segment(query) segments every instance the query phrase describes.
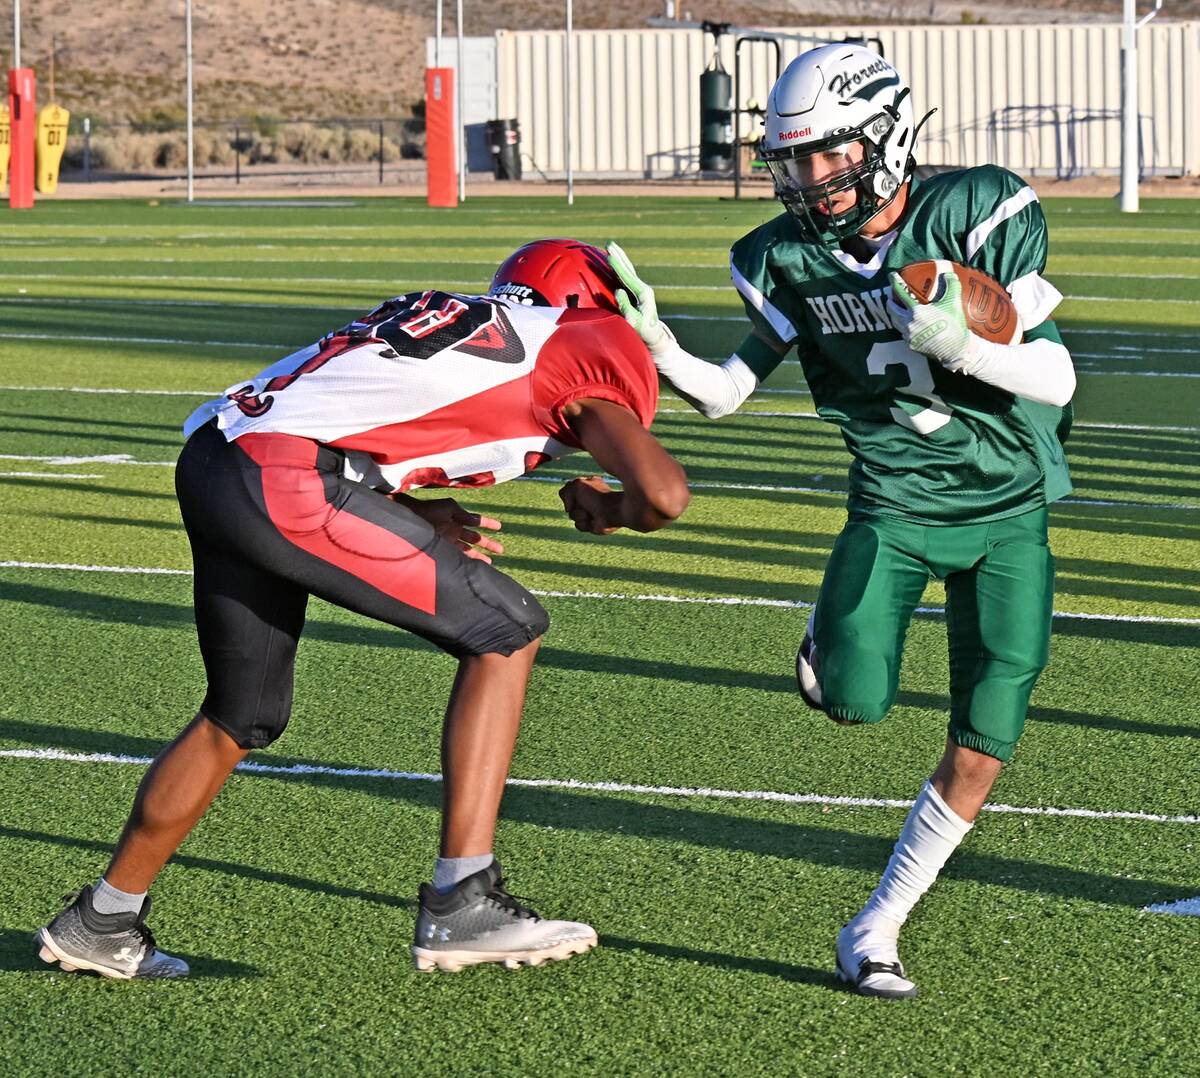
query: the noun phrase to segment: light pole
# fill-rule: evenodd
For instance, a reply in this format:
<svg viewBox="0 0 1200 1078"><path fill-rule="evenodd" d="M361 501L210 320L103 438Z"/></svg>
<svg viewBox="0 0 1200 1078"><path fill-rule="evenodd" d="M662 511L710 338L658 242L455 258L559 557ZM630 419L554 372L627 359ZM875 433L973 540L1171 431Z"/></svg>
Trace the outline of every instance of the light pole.
<svg viewBox="0 0 1200 1078"><path fill-rule="evenodd" d="M564 144L566 167L567 203L573 206L574 194L572 159L572 113L571 109L572 83L573 0L565 0L564 70Z"/></svg>
<svg viewBox="0 0 1200 1078"><path fill-rule="evenodd" d="M465 127L463 105L464 59L463 0L457 0L456 16L457 20L457 49L455 79L456 99L456 118L457 134L456 143L458 163L458 189L460 202L464 200L466 192L465 185L466 170L465 151Z"/></svg>
<svg viewBox="0 0 1200 1078"><path fill-rule="evenodd" d="M192 27L192 0L185 0L185 43L186 65L186 144L187 166L187 202L194 202L194 152L193 129L193 50Z"/></svg>
<svg viewBox="0 0 1200 1078"><path fill-rule="evenodd" d="M1124 0L1124 15L1122 36L1123 54L1122 79L1120 211L1125 212L1138 212L1139 206L1139 128L1137 31L1157 14L1161 7L1162 0L1155 0L1155 7L1139 21L1136 15L1136 0Z"/></svg>

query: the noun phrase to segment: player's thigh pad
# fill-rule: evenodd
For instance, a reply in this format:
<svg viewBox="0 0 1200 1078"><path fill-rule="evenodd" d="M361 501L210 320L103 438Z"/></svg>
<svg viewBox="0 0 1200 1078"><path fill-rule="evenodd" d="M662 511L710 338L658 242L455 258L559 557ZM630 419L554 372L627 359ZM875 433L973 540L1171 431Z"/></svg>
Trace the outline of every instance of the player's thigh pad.
<svg viewBox="0 0 1200 1078"><path fill-rule="evenodd" d="M892 705L897 692L901 657L908 625L930 576L927 567L913 552L920 549L921 526L875 518L852 518L843 528L829 557L817 605L813 634L818 656L820 685L826 712L834 719L860 723L879 722Z"/></svg>
<svg viewBox="0 0 1200 1078"><path fill-rule="evenodd" d="M273 435L246 435L235 444L256 466L242 472L248 496L261 510L260 518L276 540L267 545L276 570L328 601L420 635L456 657L488 653L510 654L541 636L548 626L548 615L530 592L483 561L468 558L455 544L440 537L425 520L400 503L341 475L341 455L309 441Z"/></svg>
<svg viewBox="0 0 1200 1078"><path fill-rule="evenodd" d="M1047 543L1045 509L993 523L988 529L987 553L973 569L947 577L947 627L950 653L951 707L950 736L955 743L1008 761L1023 730L1030 694L1048 660L1053 603L1054 562Z"/></svg>
<svg viewBox="0 0 1200 1078"><path fill-rule="evenodd" d="M528 591L485 563L467 558L417 515L388 498L339 476L340 455L305 440L279 436L253 446L253 456L209 426L193 434L181 457L176 482L182 514L197 557L197 619L210 682L208 715L242 741L264 744L282 731L290 705L293 658L308 594L421 635L456 656L495 652L509 654L538 638L549 625L546 612ZM287 630L292 640L288 646L274 629ZM270 621L277 611L280 627Z"/></svg>

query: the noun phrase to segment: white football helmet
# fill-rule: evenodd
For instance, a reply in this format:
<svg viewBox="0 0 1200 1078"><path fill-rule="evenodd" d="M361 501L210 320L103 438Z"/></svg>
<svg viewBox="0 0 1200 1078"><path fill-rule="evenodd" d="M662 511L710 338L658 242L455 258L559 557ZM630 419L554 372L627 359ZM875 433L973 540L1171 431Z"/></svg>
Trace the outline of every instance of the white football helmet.
<svg viewBox="0 0 1200 1078"><path fill-rule="evenodd" d="M909 89L897 71L881 55L861 45L840 43L818 47L796 58L776 81L768 100L762 154L774 178L776 194L809 239L831 245L857 233L891 202L915 167L913 152L917 131ZM830 196L852 189L858 193L854 206L835 214Z"/></svg>

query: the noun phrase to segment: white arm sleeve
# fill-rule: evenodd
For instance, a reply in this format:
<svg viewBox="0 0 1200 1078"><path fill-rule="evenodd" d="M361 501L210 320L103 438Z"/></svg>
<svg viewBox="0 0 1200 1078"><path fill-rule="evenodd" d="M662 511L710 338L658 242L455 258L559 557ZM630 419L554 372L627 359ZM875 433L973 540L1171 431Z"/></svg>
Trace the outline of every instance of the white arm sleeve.
<svg viewBox="0 0 1200 1078"><path fill-rule="evenodd" d="M651 353L657 370L686 401L709 418L716 419L734 412L753 392L758 384L758 378L750 368L736 353L720 365L692 356L672 340L672 346L659 353Z"/></svg>
<svg viewBox="0 0 1200 1078"><path fill-rule="evenodd" d="M1029 400L1053 406L1064 406L1070 401L1076 386L1076 378L1070 354L1064 345L1047 339L1038 339L1014 345L995 344L976 337L977 343L969 359L959 369L975 378Z"/></svg>

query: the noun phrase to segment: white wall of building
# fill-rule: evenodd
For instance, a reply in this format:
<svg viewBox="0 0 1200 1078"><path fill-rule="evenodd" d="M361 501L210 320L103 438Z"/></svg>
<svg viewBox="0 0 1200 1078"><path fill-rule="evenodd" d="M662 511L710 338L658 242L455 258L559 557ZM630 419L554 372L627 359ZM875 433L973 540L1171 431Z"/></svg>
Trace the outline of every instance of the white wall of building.
<svg viewBox="0 0 1200 1078"><path fill-rule="evenodd" d="M910 82L918 115L932 106L938 109L922 132L918 159L927 164L969 165L990 161L1030 174L1063 176L1120 170L1120 25L1074 26L839 28L768 31L813 36L782 42L783 65L815 43L861 34L882 40L884 52ZM573 166L577 174L668 176L697 172L700 128L698 79L712 58L712 37L695 30L576 31L573 55ZM1139 31L1141 125L1144 174L1200 174L1200 23L1153 23ZM496 32L495 101L500 118L518 118L526 161L550 175L564 172L563 35L560 31ZM772 47L754 43L742 47L741 102L765 103L774 72ZM727 36L720 50L722 66L733 74L734 37ZM750 118L743 118L741 135L752 134Z"/></svg>

